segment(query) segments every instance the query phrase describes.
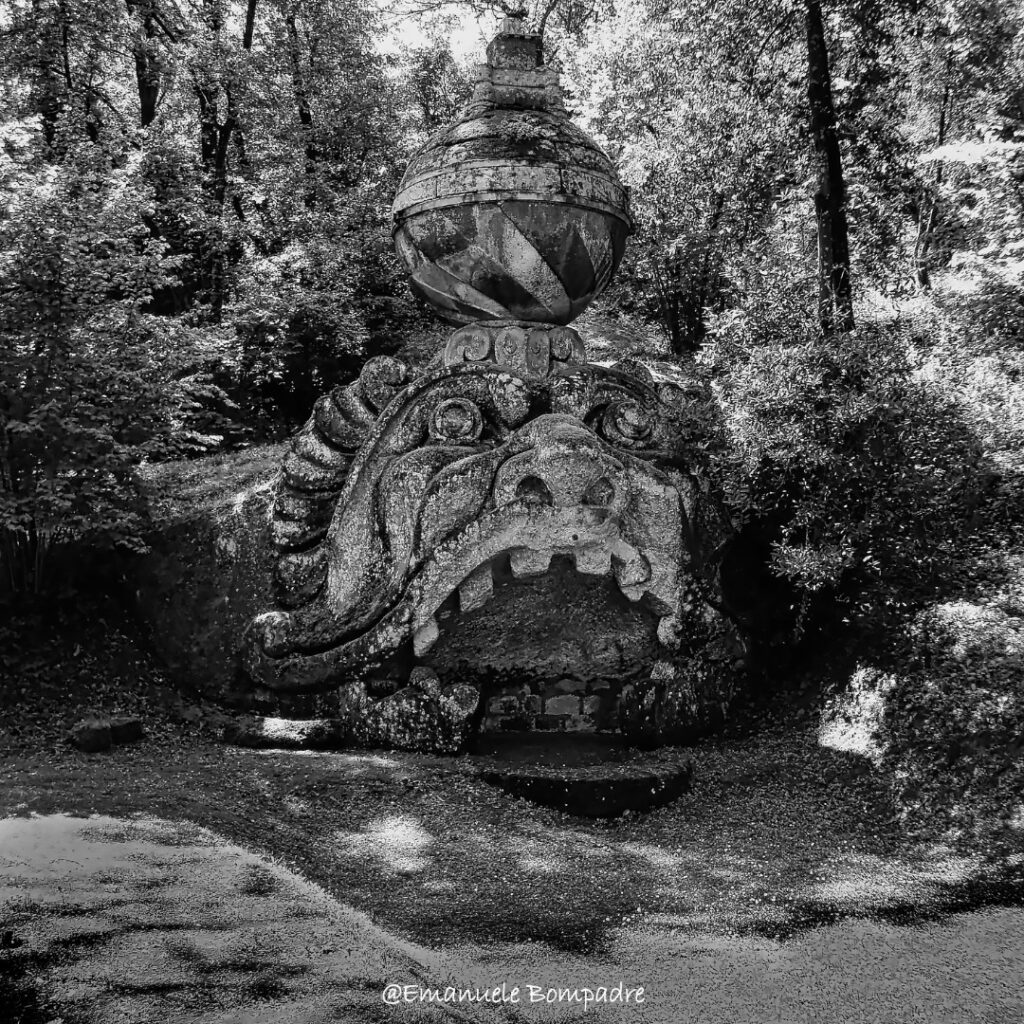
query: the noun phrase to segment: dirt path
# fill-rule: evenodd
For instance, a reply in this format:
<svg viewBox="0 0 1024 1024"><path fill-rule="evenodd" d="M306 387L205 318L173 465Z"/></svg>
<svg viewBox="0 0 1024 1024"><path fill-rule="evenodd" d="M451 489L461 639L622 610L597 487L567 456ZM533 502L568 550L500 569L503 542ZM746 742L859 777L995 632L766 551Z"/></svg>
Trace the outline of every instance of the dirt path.
<svg viewBox="0 0 1024 1024"><path fill-rule="evenodd" d="M13 937L3 954L8 983L21 979L20 1009L12 995L0 1016L17 1024L49 1020L181 1024L220 1024L263 1021L288 1024L317 1020L381 1020L381 992L388 981L425 982L438 971L433 953L381 931L363 915L334 901L322 890L267 859L252 854L196 826L153 819L51 816L0 820L0 910ZM411 1019L435 1019L440 1013L406 1015ZM41 982L29 990L26 976Z"/></svg>
<svg viewBox="0 0 1024 1024"><path fill-rule="evenodd" d="M386 980L456 981L475 986L645 987L645 1004L588 1009L565 1002L456 1008L454 1019L717 1021L1015 1021L1024 1018L1015 971L1024 954L1020 913L998 907L1021 902L1019 880L991 875L979 859L908 844L893 822L880 782L849 756L821 748L810 725L796 720L690 750L697 767L694 793L652 814L605 823L585 821L512 799L478 781L468 760L385 753L310 753L235 749L211 741L200 726L170 726L141 744L87 757L59 744L9 760L0 771L0 818L4 930L24 945L0 951L6 968L41 974L40 990L70 998L52 1018L39 1007L17 1024L180 1021L438 1020L439 1007L384 1006L380 989ZM58 813L163 819L167 824L116 826L87 820L30 817ZM61 820L77 853L57 856L57 838L44 830ZM114 858L112 867L88 867L95 855Z"/></svg>
<svg viewBox="0 0 1024 1024"><path fill-rule="evenodd" d="M6 1002L15 1024L49 1021L132 1024L303 1024L315 1021L451 1020L560 1021L584 1019L581 1000L621 984L635 993L630 1005L601 1003L587 1008L585 1020L759 1024L769 1021L819 1022L1016 1021L1024 1018L1019 966L1024 953L1024 912L995 909L913 929L859 920L811 930L792 941L698 935L665 918L613 930L601 954L570 953L527 942L482 946L463 944L436 951L399 939L278 864L223 841L206 829L149 818L51 816L0 820L0 907L14 938L2 955L8 981L22 982ZM442 991L448 986L484 991L502 985L512 1001L501 1008L480 1003L439 1006L410 1001L387 1007L381 997L389 983Z"/></svg>

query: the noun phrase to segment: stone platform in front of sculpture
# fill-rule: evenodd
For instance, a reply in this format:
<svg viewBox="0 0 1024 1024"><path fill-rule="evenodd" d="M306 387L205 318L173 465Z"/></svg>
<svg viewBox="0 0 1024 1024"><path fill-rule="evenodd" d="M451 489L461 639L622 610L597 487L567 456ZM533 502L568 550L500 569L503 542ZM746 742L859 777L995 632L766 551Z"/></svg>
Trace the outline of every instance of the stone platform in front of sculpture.
<svg viewBox="0 0 1024 1024"><path fill-rule="evenodd" d="M694 773L693 764L683 751L638 752L629 748L616 734L557 736L551 734L505 733L498 736L483 734L470 745L473 768L483 780L515 796L586 818L615 818L627 812L643 813L671 802L691 789Z"/></svg>

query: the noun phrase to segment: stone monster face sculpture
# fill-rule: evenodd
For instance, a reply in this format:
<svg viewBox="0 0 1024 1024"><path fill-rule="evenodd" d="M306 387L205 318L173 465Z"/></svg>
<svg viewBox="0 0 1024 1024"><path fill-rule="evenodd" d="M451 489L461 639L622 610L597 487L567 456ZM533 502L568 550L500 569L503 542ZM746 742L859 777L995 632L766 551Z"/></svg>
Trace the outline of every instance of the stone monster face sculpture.
<svg viewBox="0 0 1024 1024"><path fill-rule="evenodd" d="M672 407L684 394L634 361L609 367L588 363L580 335L567 326L611 280L632 227L626 196L609 159L563 112L557 73L543 66L541 39L515 20L506 20L478 71L473 97L458 123L438 134L413 158L395 201L395 242L416 293L459 328L423 374L412 379L403 363L385 357L369 360L357 381L321 397L283 464L273 516L278 608L255 618L245 639L245 668L256 685L278 692L338 691L338 715L353 742L447 751L460 749L479 717L480 690L466 682L443 685L429 668L409 666L439 639L438 610L455 592L463 614L486 604L493 588L492 567L507 556L513 577L544 574L555 556L572 558L578 573L613 576L622 594L655 615L661 655L651 659L646 679L626 685L619 696L617 726L633 742L653 745L705 733L721 720L732 694L741 645L722 607L717 575L724 531L706 488L669 457Z"/></svg>
<svg viewBox="0 0 1024 1024"><path fill-rule="evenodd" d="M271 690L298 692L340 688L354 738L370 743L457 750L469 729L481 695L475 686L439 687L431 673L413 669L411 689L402 686L402 663L427 653L440 633L436 612L455 591L463 613L480 607L491 596L493 560L507 554L515 577L546 573L554 555L570 556L578 573L613 576L623 595L653 611L664 656L651 665L651 683L630 688L620 697L620 727L638 743L685 738L714 726L729 700L739 648L729 622L718 612L717 563L721 534L708 527L710 504L696 481L664 456L670 417L665 398L675 389L636 365L602 366L585 363L580 339L572 329L507 323L466 327L450 339L441 366L406 384L406 367L387 357L369 361L358 382L324 396L286 458L277 495L273 528L279 551L276 579L281 608L258 617L250 629L246 666L251 677Z"/></svg>

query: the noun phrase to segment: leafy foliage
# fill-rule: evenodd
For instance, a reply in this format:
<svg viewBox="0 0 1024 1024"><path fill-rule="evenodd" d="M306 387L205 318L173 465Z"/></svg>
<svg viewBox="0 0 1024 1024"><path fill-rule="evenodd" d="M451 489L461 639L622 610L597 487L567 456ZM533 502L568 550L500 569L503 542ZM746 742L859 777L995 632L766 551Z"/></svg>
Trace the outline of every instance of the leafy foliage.
<svg viewBox="0 0 1024 1024"><path fill-rule="evenodd" d="M885 668L860 668L843 694L832 701L825 718L834 735L836 725L859 730L867 744L865 750L890 777L895 801L905 822L914 829L981 846L991 856L1020 851L1024 817L1021 795L1024 775L1021 734L1024 723L1024 703L1019 682L1024 654L1024 627L1018 593L1016 600L952 601L932 605L914 617L896 658Z"/></svg>
<svg viewBox="0 0 1024 1024"><path fill-rule="evenodd" d="M696 349L706 335L705 312L731 305L742 286L745 248L761 234L785 183L781 154L789 139L790 119L774 90L763 96L740 76L722 76L718 69L732 57L732 32L748 27L739 9L729 11L740 24L721 16L698 17L687 4L665 15L654 6L636 2L618 5L613 16L593 23L584 44L568 58L570 87L576 95L583 122L618 159L623 180L631 189L638 238L620 273L619 293L625 302L660 320L676 353Z"/></svg>
<svg viewBox="0 0 1024 1024"><path fill-rule="evenodd" d="M389 203L409 142L402 89L393 82L376 47L376 17L361 4L261 2L253 6L204 1L184 10L154 2L109 5L92 0L14 4L0 46L11 75L0 94L4 144L0 161L0 461L0 529L4 587L42 591L60 577L47 554L67 544L138 550L143 524L131 477L139 462L184 456L262 435L276 436L304 418L317 394L353 374L364 356L396 345L423 319L406 295L389 242Z"/></svg>
<svg viewBox="0 0 1024 1024"><path fill-rule="evenodd" d="M878 618L912 605L934 582L984 485L984 453L961 412L936 383L919 373L907 331L896 324L859 329L855 334L822 341L809 318L795 337L785 320L777 330L739 314L718 319L707 356L723 416L721 447L713 468L741 524L751 525L771 546L771 564L807 598L819 591L849 598L849 611Z"/></svg>
<svg viewBox="0 0 1024 1024"><path fill-rule="evenodd" d="M151 237L138 212L152 200L135 162L111 172L91 149L79 149L24 187L17 178L10 182L13 201L0 231L4 252L0 307L0 420L3 428L0 464L0 525L8 587L43 591L48 583L47 552L72 538L99 547L139 547L139 512L129 480L131 468L141 457L160 458L202 449L207 442L194 415L203 383L180 373L198 353L214 350L223 342L217 332L186 328L171 334L170 323L146 311L156 289L166 284L175 267L165 245Z"/></svg>

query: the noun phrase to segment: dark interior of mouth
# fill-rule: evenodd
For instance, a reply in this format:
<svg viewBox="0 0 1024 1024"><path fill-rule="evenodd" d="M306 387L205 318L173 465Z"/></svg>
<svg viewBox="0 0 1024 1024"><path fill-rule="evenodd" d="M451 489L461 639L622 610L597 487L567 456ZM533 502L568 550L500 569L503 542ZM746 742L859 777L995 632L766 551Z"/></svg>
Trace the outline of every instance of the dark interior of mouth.
<svg viewBox="0 0 1024 1024"><path fill-rule="evenodd" d="M581 575L569 555L554 555L545 574L514 578L507 552L490 561L495 592L484 606L462 614L456 593L438 609L439 639L416 663L431 666L443 684L460 682L478 686L482 693L479 728L482 733L529 731L592 733L617 731L618 695L627 681L649 674L653 660L665 654L657 639L658 616L646 606L646 601L630 602L620 591L613 576Z"/></svg>

